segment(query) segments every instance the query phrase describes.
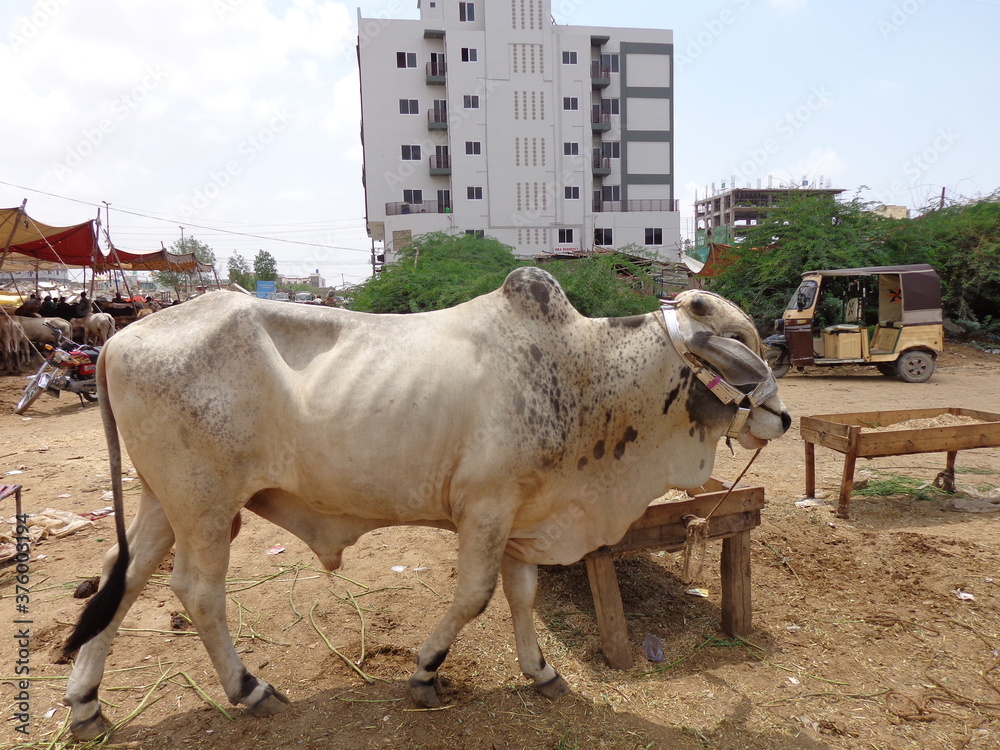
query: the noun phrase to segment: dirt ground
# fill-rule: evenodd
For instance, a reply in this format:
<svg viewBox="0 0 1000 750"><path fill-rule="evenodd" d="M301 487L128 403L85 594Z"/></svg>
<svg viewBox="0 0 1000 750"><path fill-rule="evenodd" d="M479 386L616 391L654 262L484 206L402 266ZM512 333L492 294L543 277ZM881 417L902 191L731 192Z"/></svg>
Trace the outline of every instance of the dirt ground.
<svg viewBox="0 0 1000 750"><path fill-rule="evenodd" d="M911 385L864 370L794 372L780 381L781 396L797 418L791 432L765 449L743 482L767 488L763 523L752 535L753 635L732 640L720 631L718 544L709 544L703 577L695 585L681 582L678 553L638 553L617 562L636 667L614 671L603 662L584 565L542 571L536 621L545 654L574 688L574 694L554 702L537 695L518 671L508 609L501 595L461 634L442 670L447 704L439 710L415 710L404 687L416 650L447 608L454 585L456 544L453 534L424 528L373 531L345 554L345 566L335 575L324 573L304 544L252 514L244 514L244 529L232 547L228 611L231 631L247 667L287 693L293 705L282 715L259 720L229 706L197 636L189 632L168 584L169 559L130 612L111 652L101 694L113 722L131 718L106 747L155 748L572 748L826 748L983 750L1000 746L1000 532L998 514L955 512L941 495L853 496L851 520L836 519L832 504L803 508L804 463L798 416L940 405L1000 412L1000 356L950 345L930 383ZM0 565L0 704L0 746L58 747L67 711L59 705L70 666L55 663L59 649L84 603L72 595L78 584L98 573L113 538L113 518L103 517L75 535L38 542L31 554L29 615L16 614L14 568ZM0 481L22 483L27 512L53 508L85 515L109 505L107 456L96 407L45 395L22 417L11 414L24 379L0 379L0 472L21 471ZM29 737L15 733L15 618L31 619ZM921 454L858 462L875 479L902 476L927 484L944 468L944 454ZM1000 486L1000 447L960 452L958 484L985 490ZM817 485L835 503L843 455L817 447ZM733 480L751 455L737 446L734 459L721 444L714 476ZM662 639L665 661L649 662L640 646L648 633ZM137 482L128 482L125 499L130 516L138 499ZM685 593L692 585L709 589L707 599ZM368 682L332 649L359 663ZM1 509L13 516L12 498Z"/></svg>

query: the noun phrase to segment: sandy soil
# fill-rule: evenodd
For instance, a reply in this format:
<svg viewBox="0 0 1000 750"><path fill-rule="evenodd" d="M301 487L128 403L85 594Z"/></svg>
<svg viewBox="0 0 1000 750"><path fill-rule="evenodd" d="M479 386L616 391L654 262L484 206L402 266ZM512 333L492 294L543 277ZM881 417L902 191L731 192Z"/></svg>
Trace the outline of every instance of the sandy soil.
<svg viewBox="0 0 1000 750"><path fill-rule="evenodd" d="M796 421L790 433L764 450L744 481L767 488L763 523L752 535L754 634L739 642L719 630L718 544L709 544L702 585L710 591L707 599L687 595L676 553L635 554L617 563L636 666L626 671L609 670L602 657L583 564L543 570L536 619L544 651L576 691L555 703L537 695L517 670L507 605L501 596L462 633L442 671L447 703L437 711L415 711L405 692L414 652L446 609L454 584L455 539L449 532L394 528L369 534L347 553L339 575L324 574L304 544L250 513L232 550L228 608L231 633L248 667L286 692L293 702L287 713L259 720L229 706L197 636L188 631L168 585L169 559L130 612L110 656L101 693L115 722L141 709L107 747L360 748L922 748L996 749L1000 727L1000 531L997 514L950 511L947 497L854 496L850 521L835 518L832 506L798 507L804 488L803 446ZM44 395L23 418L11 414L24 380L5 376L0 379L0 471L20 471L1 480L23 484L25 510L61 509L84 515L108 505L106 452L96 407ZM67 715L59 703L70 666L55 663L59 648L84 603L71 595L79 583L98 573L113 536L112 518L98 518L91 529L35 545L30 565L31 675L29 741L48 748ZM955 405L1000 413L1000 358L951 345L930 383L910 385L866 371L793 373L780 381L782 397L796 415ZM0 744L26 741L14 731L15 618L13 568L0 566L0 610L5 636L0 647ZM943 453L859 461L858 471L930 482L945 465ZM985 489L1000 486L1000 447L960 452L958 484ZM817 484L835 501L843 456L817 448ZM721 445L715 476L732 480L750 456L738 447L735 458ZM648 633L663 639L664 663L649 663L640 646ZM360 662L368 683L330 648ZM130 515L139 494L132 481L125 494ZM3 513L13 515L13 500L4 500ZM276 543L286 548L280 555L266 554Z"/></svg>

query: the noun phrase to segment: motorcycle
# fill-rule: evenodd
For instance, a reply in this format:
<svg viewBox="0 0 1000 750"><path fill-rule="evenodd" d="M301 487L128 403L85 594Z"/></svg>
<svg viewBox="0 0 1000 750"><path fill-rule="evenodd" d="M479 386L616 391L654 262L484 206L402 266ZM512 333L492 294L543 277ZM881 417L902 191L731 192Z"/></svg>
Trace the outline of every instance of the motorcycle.
<svg viewBox="0 0 1000 750"><path fill-rule="evenodd" d="M45 349L49 351L37 372L29 377L29 381L14 410L14 414L23 414L45 390L58 398L63 390L76 394L81 397L81 406L85 401L92 402L97 401L96 364L101 348L79 344L65 337L60 330L53 328L55 335L55 344L45 344Z"/></svg>

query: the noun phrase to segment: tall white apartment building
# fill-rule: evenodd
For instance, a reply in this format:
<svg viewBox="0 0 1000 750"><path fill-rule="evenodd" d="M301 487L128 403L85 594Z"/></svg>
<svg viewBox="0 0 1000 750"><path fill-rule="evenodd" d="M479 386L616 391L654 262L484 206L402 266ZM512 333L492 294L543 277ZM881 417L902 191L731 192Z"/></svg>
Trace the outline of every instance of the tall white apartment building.
<svg viewBox="0 0 1000 750"><path fill-rule="evenodd" d="M412 237L431 231L485 233L513 247L519 256L635 244L670 262L680 260L680 222L673 190L673 44L670 30L585 27L553 23L550 0L418 0L419 21L358 17L364 163L367 227L377 256L379 242L390 262Z"/></svg>

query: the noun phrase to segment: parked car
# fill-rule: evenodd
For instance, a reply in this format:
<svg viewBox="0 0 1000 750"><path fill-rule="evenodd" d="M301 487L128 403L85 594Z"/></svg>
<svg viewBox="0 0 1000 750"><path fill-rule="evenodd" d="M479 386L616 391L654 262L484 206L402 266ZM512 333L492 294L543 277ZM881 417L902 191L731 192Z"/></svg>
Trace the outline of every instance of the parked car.
<svg viewBox="0 0 1000 750"><path fill-rule="evenodd" d="M294 297L294 302L300 303L311 302L314 298L316 296L311 293L307 292L297 292Z"/></svg>
<svg viewBox="0 0 1000 750"><path fill-rule="evenodd" d="M283 292L276 292L272 298L276 301L290 301L289 293Z"/></svg>

